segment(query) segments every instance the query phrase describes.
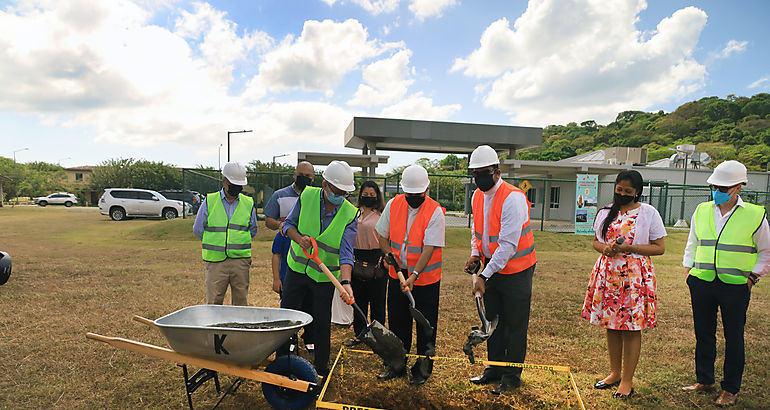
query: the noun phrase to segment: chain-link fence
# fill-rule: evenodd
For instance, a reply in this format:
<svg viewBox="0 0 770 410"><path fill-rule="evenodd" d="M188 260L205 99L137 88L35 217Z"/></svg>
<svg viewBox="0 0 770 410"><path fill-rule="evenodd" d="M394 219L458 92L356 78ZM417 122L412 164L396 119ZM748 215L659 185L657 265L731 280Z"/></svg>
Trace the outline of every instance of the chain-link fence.
<svg viewBox="0 0 770 410"><path fill-rule="evenodd" d="M558 232L573 232L575 224L576 192L576 179L515 178L505 178L512 185L529 187L526 193L531 204L530 215L532 226L539 230ZM681 218L688 223L698 204L710 200L711 193L708 187L701 186L670 184L664 181L645 181L641 201L652 205L659 211L666 225L672 226ZM446 225L457 227L470 227L471 221L468 215L471 208L470 199L475 187L470 176L459 174L429 174L430 184L429 196L440 203L447 210ZM259 214L275 190L290 185L293 181L293 174L289 172L247 172L248 185L243 192L252 196ZM182 189L199 192L204 195L221 189L221 172L216 170L182 169ZM355 176L356 187L360 187L365 180L374 180L379 185L387 201L402 192L400 185L401 173L387 176L368 177L359 175ZM614 181L598 181L597 204L599 208L612 202L615 186ZM752 191L742 191L742 198L748 202L770 207L770 192ZM322 178L320 173L314 178L313 186L321 186ZM350 195L349 200L356 205L358 194L358 189Z"/></svg>

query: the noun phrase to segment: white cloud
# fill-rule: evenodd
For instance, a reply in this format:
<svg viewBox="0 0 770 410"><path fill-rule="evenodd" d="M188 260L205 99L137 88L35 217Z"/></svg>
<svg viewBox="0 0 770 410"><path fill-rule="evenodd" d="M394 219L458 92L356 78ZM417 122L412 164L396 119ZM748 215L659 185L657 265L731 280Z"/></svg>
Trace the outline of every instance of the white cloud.
<svg viewBox="0 0 770 410"><path fill-rule="evenodd" d="M301 88L305 90L330 91L338 84L343 75L358 68L358 64L363 60L374 57L391 48L399 46L399 44L381 43L375 40L369 40L367 30L356 20L350 19L340 23L329 20L319 21L306 21L300 36L295 40L290 34L274 49L265 54L259 66L259 78L253 79L251 85L273 89L294 88Z"/></svg>
<svg viewBox="0 0 770 410"><path fill-rule="evenodd" d="M719 58L727 58L734 54L742 53L745 51L749 41L744 41L730 40L720 52L714 54L714 57Z"/></svg>
<svg viewBox="0 0 770 410"><path fill-rule="evenodd" d="M374 106L392 103L403 97L406 93L408 88L414 81L408 77L410 72L409 67L409 61L412 51L404 49L397 52L391 57L373 62L363 70L363 79L366 84L360 84L355 94L347 104L361 106Z"/></svg>
<svg viewBox="0 0 770 410"><path fill-rule="evenodd" d="M434 105L432 98L423 96L421 91L411 95L405 99L391 106L384 108L381 112L379 116L403 119L436 120L445 120L461 110L461 104L451 104L438 106Z"/></svg>
<svg viewBox="0 0 770 410"><path fill-rule="evenodd" d="M451 71L461 71L468 76L492 79L492 84L484 97L485 106L504 110L510 114L514 123L530 125L545 125L591 118L600 121L611 121L620 110L643 109L654 104L682 97L702 87L706 73L705 67L693 59L692 54L707 19L706 13L694 7L681 9L660 21L653 33L641 33L636 27L640 12L647 7L644 0L618 1L611 8L601 1L584 0L567 2L551 0L531 0L526 11L511 26L505 17L490 24L481 36L480 46L467 57L456 59Z"/></svg>
<svg viewBox="0 0 770 410"><path fill-rule="evenodd" d="M766 76L765 76L751 83L751 84L747 87L751 89L770 86L770 77Z"/></svg>
<svg viewBox="0 0 770 410"><path fill-rule="evenodd" d="M382 13L389 13L394 11L398 8L399 0L351 0L355 3L359 5L363 8L368 12L375 15Z"/></svg>
<svg viewBox="0 0 770 410"><path fill-rule="evenodd" d="M457 5L460 0L410 0L409 9L418 19L423 20L429 17L440 17L445 9Z"/></svg>

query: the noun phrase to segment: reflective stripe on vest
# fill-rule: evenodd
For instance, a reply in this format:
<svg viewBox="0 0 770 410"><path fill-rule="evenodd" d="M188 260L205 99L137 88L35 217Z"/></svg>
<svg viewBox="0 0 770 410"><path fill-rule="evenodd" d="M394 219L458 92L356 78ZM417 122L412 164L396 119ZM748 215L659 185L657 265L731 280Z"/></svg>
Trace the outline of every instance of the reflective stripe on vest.
<svg viewBox="0 0 770 410"><path fill-rule="evenodd" d="M406 251L407 270L411 273L414 269L423 251L425 231L437 207L440 207L439 203L426 196L409 229L408 240ZM401 252L403 241L407 238L406 229L409 207L404 194L399 194L390 202L390 224L389 231L391 250L397 261L401 261ZM441 278L443 251L441 247L435 247L430 259L418 278L415 282L415 286L424 286L438 282ZM398 278L394 268L389 266L389 275L394 279ZM445 213L445 209L441 207L442 212Z"/></svg>
<svg viewBox="0 0 770 410"><path fill-rule="evenodd" d="M753 235L764 220L766 211L763 207L748 203L744 203L745 207L737 206L726 222L721 232L717 235L713 213L715 204L711 201L699 204L695 212L695 233L698 240L695 257L694 265L689 274L706 281L713 281L717 275L723 283L734 284L747 284L747 279L758 259L757 249L753 240Z"/></svg>
<svg viewBox="0 0 770 410"><path fill-rule="evenodd" d="M253 205L253 198L239 193L237 206L229 221L223 204L220 192L214 192L207 195L206 201L207 205L208 217L204 225L202 241L202 259L211 262L219 262L224 260L228 257L233 258L251 258L251 236L248 226L250 222Z"/></svg>
<svg viewBox="0 0 770 410"><path fill-rule="evenodd" d="M336 214L327 228L321 234L321 201L322 189L317 187L306 187L300 196L300 212L298 220L298 232L302 235L307 235L315 238L319 248L319 258L337 278L341 274L339 256L342 237L347 226L354 221L358 213L358 209L346 200L339 207ZM299 244L292 240L287 259L288 267L297 273L304 273L317 282L326 282L330 281L313 260L306 258Z"/></svg>
<svg viewBox="0 0 770 410"><path fill-rule="evenodd" d="M521 234L516 251L509 259L505 266L498 272L504 274L511 274L523 271L535 264L537 260L534 244L534 237L530 223L529 216L530 203L522 190L504 181L497 189L492 202L488 220L489 250L492 257L499 246L499 236L501 228L501 222L503 203L508 196L515 192L519 192L525 196L528 213L527 219L522 226ZM473 196L472 205L475 243L480 255L484 255L482 245L484 225L484 193L477 189Z"/></svg>

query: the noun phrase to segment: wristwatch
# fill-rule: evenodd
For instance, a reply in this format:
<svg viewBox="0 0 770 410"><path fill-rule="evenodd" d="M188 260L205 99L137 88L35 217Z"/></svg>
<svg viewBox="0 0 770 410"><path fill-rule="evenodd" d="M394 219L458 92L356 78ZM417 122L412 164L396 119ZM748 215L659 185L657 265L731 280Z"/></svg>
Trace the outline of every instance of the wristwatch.
<svg viewBox="0 0 770 410"><path fill-rule="evenodd" d="M350 280L344 280L340 281L341 286L342 285L347 285L345 284L349 285L351 284Z"/></svg>
<svg viewBox="0 0 770 410"><path fill-rule="evenodd" d="M749 279L751 281L753 285L756 285L759 280L760 280L758 276L752 272L748 277L748 281Z"/></svg>
<svg viewBox="0 0 770 410"><path fill-rule="evenodd" d="M413 272L412 270L412 274L417 278L415 279L419 279L420 272L418 272L415 270Z"/></svg>

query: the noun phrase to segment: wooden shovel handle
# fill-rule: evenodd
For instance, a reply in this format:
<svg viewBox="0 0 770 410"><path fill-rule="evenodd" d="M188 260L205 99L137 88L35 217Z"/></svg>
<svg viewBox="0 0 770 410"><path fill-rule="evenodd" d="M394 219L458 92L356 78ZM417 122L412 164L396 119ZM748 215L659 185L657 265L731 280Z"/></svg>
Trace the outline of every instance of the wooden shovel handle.
<svg viewBox="0 0 770 410"><path fill-rule="evenodd" d="M355 301L339 282L335 276L331 272L326 265L322 262L318 256L318 246L315 238L311 237L310 238L312 245L313 253L309 254L306 249L303 248L303 252L308 259L312 259L321 269L330 280L348 304L351 305L355 303Z"/></svg>

